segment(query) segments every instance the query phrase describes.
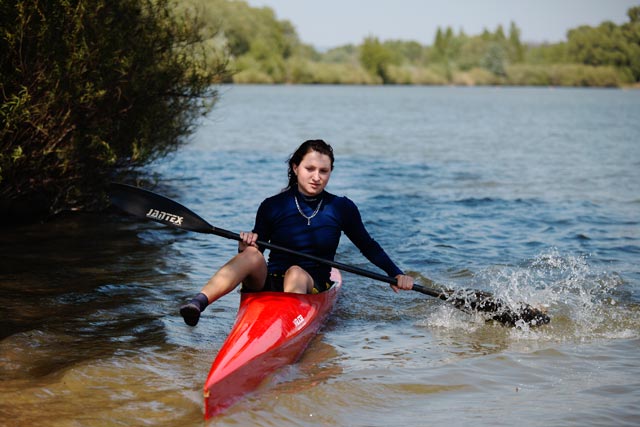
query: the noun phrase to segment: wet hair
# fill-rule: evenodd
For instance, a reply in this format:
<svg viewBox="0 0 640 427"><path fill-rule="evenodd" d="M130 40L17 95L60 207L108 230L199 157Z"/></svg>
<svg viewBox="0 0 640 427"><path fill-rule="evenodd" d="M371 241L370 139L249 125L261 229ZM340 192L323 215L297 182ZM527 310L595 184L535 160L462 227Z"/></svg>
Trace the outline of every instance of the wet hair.
<svg viewBox="0 0 640 427"><path fill-rule="evenodd" d="M331 171L334 167L334 156L332 147L323 140L319 139L308 140L301 144L295 152L290 157L288 161L288 182L287 189L295 187L297 184L297 177L294 172L293 167L299 165L305 155L311 151L315 151L321 154L329 156L331 163Z"/></svg>

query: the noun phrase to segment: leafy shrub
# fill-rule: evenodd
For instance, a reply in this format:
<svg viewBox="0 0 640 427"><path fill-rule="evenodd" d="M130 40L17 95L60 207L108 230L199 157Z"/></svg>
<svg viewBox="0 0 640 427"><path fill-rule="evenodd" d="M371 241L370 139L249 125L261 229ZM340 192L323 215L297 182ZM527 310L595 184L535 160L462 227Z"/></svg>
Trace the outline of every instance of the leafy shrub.
<svg viewBox="0 0 640 427"><path fill-rule="evenodd" d="M601 87L618 87L623 83L617 70L611 66L602 66L598 67L579 64L558 64L549 67L550 80L552 85L557 86L563 86L586 87L592 86Z"/></svg>
<svg viewBox="0 0 640 427"><path fill-rule="evenodd" d="M530 86L547 86L551 85L551 76L549 70L550 66L517 64L515 65L511 65L507 67L507 83L511 85Z"/></svg>
<svg viewBox="0 0 640 427"><path fill-rule="evenodd" d="M475 67L470 70L463 72L454 72L452 79L452 83L456 85L469 86L477 86L475 85L483 86L501 84L503 79L488 70L484 68Z"/></svg>
<svg viewBox="0 0 640 427"><path fill-rule="evenodd" d="M227 75L226 60L209 58L203 46L194 15L176 16L170 0L18 0L0 3L0 87L0 216L21 215L28 211L39 214L71 209L89 208L100 204L100 191L115 174L144 164L177 148L191 130L195 119L210 109L218 94L212 85Z"/></svg>
<svg viewBox="0 0 640 427"><path fill-rule="evenodd" d="M381 80L377 76L373 76L358 64L343 64L322 63L314 65L313 74L314 83L323 84L349 84L353 85L374 84L380 84Z"/></svg>
<svg viewBox="0 0 640 427"><path fill-rule="evenodd" d="M442 85L448 83L446 79L442 74L431 68L415 66L397 66L391 65L388 70L389 80L390 83L400 84L423 85Z"/></svg>

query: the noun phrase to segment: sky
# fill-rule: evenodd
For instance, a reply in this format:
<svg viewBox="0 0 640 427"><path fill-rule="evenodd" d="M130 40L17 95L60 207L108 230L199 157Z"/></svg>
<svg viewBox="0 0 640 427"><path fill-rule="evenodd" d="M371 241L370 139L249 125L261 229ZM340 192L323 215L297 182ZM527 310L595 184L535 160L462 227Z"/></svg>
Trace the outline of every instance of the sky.
<svg viewBox="0 0 640 427"><path fill-rule="evenodd" d="M319 49L324 49L350 44L360 44L367 36L374 36L382 40L413 40L425 45L432 45L438 27L445 28L450 26L456 33L462 29L468 35L479 35L485 28L494 31L500 23L507 34L511 21L515 22L521 32L521 40L525 42L557 42L566 40L566 34L569 29L584 25L596 26L608 20L618 24L628 22L627 11L630 7L640 6L640 0L439 0L247 0L250 5L256 7L268 6L275 11L277 19L290 21L295 27L298 35L302 41Z"/></svg>

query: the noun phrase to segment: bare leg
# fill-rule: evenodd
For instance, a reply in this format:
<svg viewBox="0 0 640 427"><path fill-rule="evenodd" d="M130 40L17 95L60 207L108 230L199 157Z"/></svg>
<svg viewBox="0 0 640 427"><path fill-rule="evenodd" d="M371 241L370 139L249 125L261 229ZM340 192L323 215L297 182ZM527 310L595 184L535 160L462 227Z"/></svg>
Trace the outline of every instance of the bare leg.
<svg viewBox="0 0 640 427"><path fill-rule="evenodd" d="M195 326L199 321L200 313L205 309L207 305L215 301L233 290L241 283L249 289L258 291L263 288L267 273L267 266L264 257L260 251L254 247L247 247L244 251L235 256L216 272L202 289L200 294L180 308L180 312L186 323L191 326Z"/></svg>
<svg viewBox="0 0 640 427"><path fill-rule="evenodd" d="M267 266L264 257L260 251L253 247L249 247L234 257L216 272L203 288L200 292L207 296L209 303L213 302L236 288L238 284L242 283L250 290L258 291L262 289L267 275Z"/></svg>
<svg viewBox="0 0 640 427"><path fill-rule="evenodd" d="M284 292L303 294L311 293L314 285L313 278L302 268L298 266L291 266L286 272L284 278Z"/></svg>

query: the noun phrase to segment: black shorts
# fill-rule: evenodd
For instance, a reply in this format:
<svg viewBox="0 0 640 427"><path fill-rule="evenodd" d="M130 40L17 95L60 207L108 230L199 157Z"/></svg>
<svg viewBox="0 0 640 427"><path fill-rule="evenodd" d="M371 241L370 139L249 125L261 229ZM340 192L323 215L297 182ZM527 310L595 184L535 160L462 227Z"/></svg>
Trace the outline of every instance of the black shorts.
<svg viewBox="0 0 640 427"><path fill-rule="evenodd" d="M276 273L268 273L263 290L266 291L283 292L284 274ZM314 282L314 286L311 294L317 294L325 291L329 289L332 285L331 281L322 277L309 273L312 277Z"/></svg>

